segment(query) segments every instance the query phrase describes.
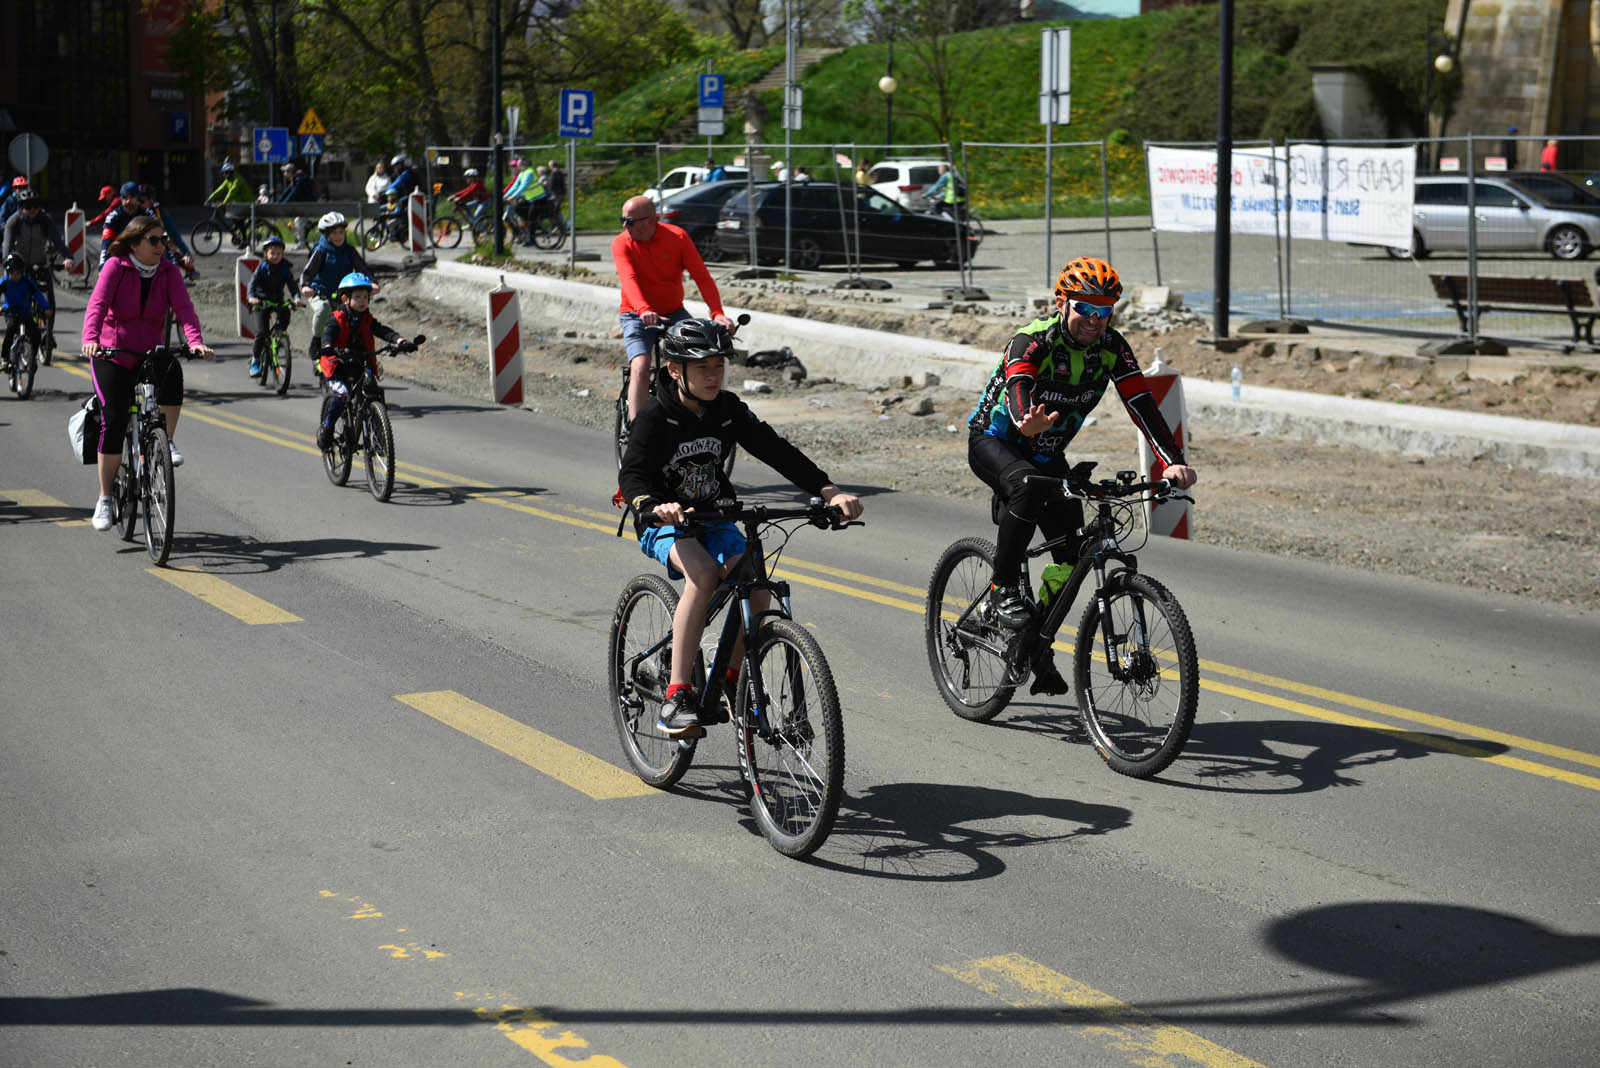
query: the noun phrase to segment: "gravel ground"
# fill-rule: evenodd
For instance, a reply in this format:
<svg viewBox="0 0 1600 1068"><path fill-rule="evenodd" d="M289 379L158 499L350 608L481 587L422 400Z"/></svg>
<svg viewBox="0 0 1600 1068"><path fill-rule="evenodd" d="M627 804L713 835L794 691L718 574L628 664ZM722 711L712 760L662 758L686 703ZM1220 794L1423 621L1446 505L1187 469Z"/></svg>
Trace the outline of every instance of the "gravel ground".
<svg viewBox="0 0 1600 1068"><path fill-rule="evenodd" d="M1199 471L1192 537L1195 541L1409 576L1595 611L1600 605L1600 482L1545 475L1484 461L1434 460L1219 431L1190 426L1190 460ZM814 379L792 382L781 372L734 365L728 379L757 412L802 447L841 483L981 501L988 493L966 466L965 422L975 398L940 386L919 388L897 383L866 389ZM1143 361L1161 346L1166 362L1189 376L1225 381L1233 362L1243 365L1247 383L1600 426L1600 372L1558 365L1519 376L1509 384L1439 377L1429 368L1358 354L1326 352L1304 344L1268 343L1231 356L1197 343L1208 331L1199 318L1179 312L1152 317L1124 316L1121 326ZM380 320L400 331L430 336L421 353L389 364L389 373L442 391L488 399L486 330L476 308L463 312L422 296L414 278L376 269L384 288L373 306ZM913 312L865 294L844 300L836 293L767 282L750 290L723 288L726 302L758 312L823 318L998 349L1032 311L1021 306ZM525 407L609 431L619 379L620 342L606 322L586 336L555 336L523 322ZM1136 466L1137 435L1119 404L1111 399L1072 444L1075 457L1100 460L1103 471ZM221 283L197 282L191 290L209 333L232 334L231 288ZM754 378L768 382L773 392L756 394L741 388ZM597 498L609 498L611 487L597 487Z"/></svg>

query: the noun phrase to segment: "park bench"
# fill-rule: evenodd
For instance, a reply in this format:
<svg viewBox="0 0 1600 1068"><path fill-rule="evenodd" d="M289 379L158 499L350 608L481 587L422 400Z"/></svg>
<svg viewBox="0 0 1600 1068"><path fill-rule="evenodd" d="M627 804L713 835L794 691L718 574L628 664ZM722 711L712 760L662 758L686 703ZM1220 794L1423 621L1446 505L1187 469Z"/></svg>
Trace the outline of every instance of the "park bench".
<svg viewBox="0 0 1600 1068"><path fill-rule="evenodd" d="M1574 342L1594 346L1594 324L1600 313L1592 298L1586 282L1580 279L1492 277L1478 276L1477 281L1477 317L1492 311L1545 313L1565 312L1571 322ZM1462 275L1430 274L1436 295L1450 304L1457 314L1462 334L1473 333L1469 325L1468 276Z"/></svg>

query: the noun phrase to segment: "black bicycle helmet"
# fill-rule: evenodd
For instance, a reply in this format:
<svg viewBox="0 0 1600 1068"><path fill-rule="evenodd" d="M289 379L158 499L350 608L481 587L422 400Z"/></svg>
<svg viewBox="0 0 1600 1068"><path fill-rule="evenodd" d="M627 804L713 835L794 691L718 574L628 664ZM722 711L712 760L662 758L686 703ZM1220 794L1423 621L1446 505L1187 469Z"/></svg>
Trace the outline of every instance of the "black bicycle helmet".
<svg viewBox="0 0 1600 1068"><path fill-rule="evenodd" d="M662 342L662 355L670 361L686 363L713 357L732 357L734 353L731 335L727 328L710 319L689 318L678 322L669 327Z"/></svg>
<svg viewBox="0 0 1600 1068"><path fill-rule="evenodd" d="M40 199L38 193L30 187L23 187L15 194L15 198L18 202L20 206L25 206L31 203L37 203Z"/></svg>
<svg viewBox="0 0 1600 1068"><path fill-rule="evenodd" d="M22 256L15 251L4 257L3 265L0 265L0 269L8 273L13 270L23 271L25 267Z"/></svg>

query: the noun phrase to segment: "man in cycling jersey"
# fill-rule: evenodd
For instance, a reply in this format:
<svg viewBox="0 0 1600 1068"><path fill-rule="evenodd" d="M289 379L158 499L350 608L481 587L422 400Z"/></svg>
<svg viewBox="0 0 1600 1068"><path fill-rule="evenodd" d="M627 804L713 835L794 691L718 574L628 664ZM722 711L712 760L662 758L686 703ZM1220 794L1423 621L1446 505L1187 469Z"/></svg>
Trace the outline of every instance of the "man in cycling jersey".
<svg viewBox="0 0 1600 1068"><path fill-rule="evenodd" d="M1080 502L1066 499L1048 483L1028 483L1027 475L1067 476L1065 449L1109 386L1116 386L1118 397L1164 467L1163 475L1181 489L1193 485L1198 478L1161 414L1127 341L1109 322L1123 289L1116 271L1102 260L1081 256L1065 265L1055 285L1055 315L1032 322L1013 337L969 420L969 466L1002 501L990 602L999 623L1017 629L1031 622L1031 609L1020 587L1021 562L1037 525L1049 539L1070 533L1084 526ZM1070 541L1052 550L1055 563L1045 568L1045 597L1062 588L1078 556L1078 545ZM1034 665L1033 693L1066 694L1068 687L1055 668L1046 640L1042 660Z"/></svg>
<svg viewBox="0 0 1600 1068"><path fill-rule="evenodd" d="M719 291L691 238L679 227L659 221L654 202L641 194L624 202L621 218L623 229L611 242L611 255L621 287L620 321L630 368L628 405L629 421L635 420L648 394L650 352L663 327L690 317L684 306L683 272L687 271L693 279L715 322L730 329L733 321L723 313Z"/></svg>
<svg viewBox="0 0 1600 1068"><path fill-rule="evenodd" d="M253 199L248 186L242 178L237 175L235 166L230 162L226 162L221 165L221 178L217 187L205 198L205 203L210 204L214 202L219 204L248 203Z"/></svg>

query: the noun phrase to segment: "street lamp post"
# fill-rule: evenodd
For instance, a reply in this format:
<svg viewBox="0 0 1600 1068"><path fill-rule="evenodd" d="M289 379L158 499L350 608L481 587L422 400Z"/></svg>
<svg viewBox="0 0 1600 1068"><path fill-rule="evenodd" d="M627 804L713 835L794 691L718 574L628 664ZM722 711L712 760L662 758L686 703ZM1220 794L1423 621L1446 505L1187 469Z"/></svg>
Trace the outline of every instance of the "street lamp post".
<svg viewBox="0 0 1600 1068"><path fill-rule="evenodd" d="M1429 14L1426 24L1426 42L1424 130L1424 139L1431 139L1433 135L1432 124L1432 80L1435 69L1442 75L1447 75L1453 69L1454 61L1450 51L1450 38L1442 32L1436 34L1432 26L1432 20ZM1424 140L1424 172L1433 170L1430 160L1436 159L1435 149L1431 140Z"/></svg>

